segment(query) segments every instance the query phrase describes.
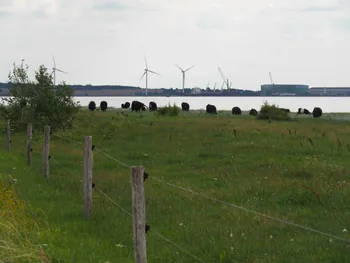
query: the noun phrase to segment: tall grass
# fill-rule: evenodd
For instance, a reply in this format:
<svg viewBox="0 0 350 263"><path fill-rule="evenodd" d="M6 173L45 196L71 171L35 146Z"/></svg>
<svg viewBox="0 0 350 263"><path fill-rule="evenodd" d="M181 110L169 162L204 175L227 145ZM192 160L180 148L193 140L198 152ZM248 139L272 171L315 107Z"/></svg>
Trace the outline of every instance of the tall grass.
<svg viewBox="0 0 350 263"><path fill-rule="evenodd" d="M31 216L26 211L26 205L24 201L18 199L10 182L7 180L0 174L0 262L16 262L20 263L25 262L50 262L43 251L42 246L37 241L33 234L39 233L39 229L37 224Z"/></svg>

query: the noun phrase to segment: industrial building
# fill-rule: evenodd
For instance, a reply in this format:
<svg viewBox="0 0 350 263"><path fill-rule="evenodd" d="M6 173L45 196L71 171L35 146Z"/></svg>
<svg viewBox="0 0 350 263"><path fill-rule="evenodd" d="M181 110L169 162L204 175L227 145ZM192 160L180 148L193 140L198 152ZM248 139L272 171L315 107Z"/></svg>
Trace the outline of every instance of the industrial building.
<svg viewBox="0 0 350 263"><path fill-rule="evenodd" d="M266 85L261 85L261 91L260 95L263 96L293 96L308 95L309 93L309 87L308 85L290 84L264 84Z"/></svg>
<svg viewBox="0 0 350 263"><path fill-rule="evenodd" d="M310 95L317 96L350 96L350 87L313 87L309 89L309 91Z"/></svg>

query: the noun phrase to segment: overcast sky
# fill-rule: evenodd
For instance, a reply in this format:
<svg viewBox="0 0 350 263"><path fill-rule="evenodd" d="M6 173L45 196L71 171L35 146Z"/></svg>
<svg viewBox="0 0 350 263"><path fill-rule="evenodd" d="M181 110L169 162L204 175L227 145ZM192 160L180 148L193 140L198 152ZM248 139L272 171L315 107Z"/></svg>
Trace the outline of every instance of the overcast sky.
<svg viewBox="0 0 350 263"><path fill-rule="evenodd" d="M7 81L7 76L13 62L20 64L22 57L29 66L32 72L42 63L51 70L53 63L51 54L55 55L57 67L68 72L68 75L57 74L57 81L65 80L70 84L113 84L145 86L145 80L139 80L145 68L144 55L147 57L149 69L159 72L161 76L149 74L149 88L181 88L182 78L180 70L174 66L175 62L184 69L196 64L186 75L186 87L200 86L204 88L209 81L211 87L217 82L217 87L221 87L222 79L217 67L220 66L224 74L233 83L232 88L259 90L261 84L269 83L269 70L275 83L298 83L313 86L350 86L350 0L220 0L216 1L202 0L25 0L0 0L0 82Z"/></svg>

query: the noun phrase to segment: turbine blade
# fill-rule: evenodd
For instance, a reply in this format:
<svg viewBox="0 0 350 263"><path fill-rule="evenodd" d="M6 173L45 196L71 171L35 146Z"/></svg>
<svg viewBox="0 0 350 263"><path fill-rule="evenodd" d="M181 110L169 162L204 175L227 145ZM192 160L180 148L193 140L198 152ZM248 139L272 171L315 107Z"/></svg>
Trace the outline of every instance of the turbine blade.
<svg viewBox="0 0 350 263"><path fill-rule="evenodd" d="M147 69L148 69L147 60L145 55L144 57L146 68Z"/></svg>
<svg viewBox="0 0 350 263"><path fill-rule="evenodd" d="M195 65L194 65L189 68L185 70L185 72L193 68Z"/></svg>
<svg viewBox="0 0 350 263"><path fill-rule="evenodd" d="M159 75L161 74L156 72L149 70L148 71L155 74Z"/></svg>
<svg viewBox="0 0 350 263"><path fill-rule="evenodd" d="M175 67L176 65L182 72L183 70L183 69L177 65L175 63Z"/></svg>
<svg viewBox="0 0 350 263"><path fill-rule="evenodd" d="M60 72L63 73L68 74L68 73L59 69L55 68L55 70Z"/></svg>
<svg viewBox="0 0 350 263"><path fill-rule="evenodd" d="M56 65L54 55L52 55L53 57L54 68L56 68Z"/></svg>
<svg viewBox="0 0 350 263"><path fill-rule="evenodd" d="M140 80L143 78L147 71L145 71L141 77Z"/></svg>

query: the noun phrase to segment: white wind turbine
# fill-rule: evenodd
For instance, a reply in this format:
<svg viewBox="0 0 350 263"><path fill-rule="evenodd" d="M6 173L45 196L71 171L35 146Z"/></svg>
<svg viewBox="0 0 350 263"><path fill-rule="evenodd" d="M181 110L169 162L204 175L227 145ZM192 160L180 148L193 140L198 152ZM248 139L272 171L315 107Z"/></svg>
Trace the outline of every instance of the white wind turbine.
<svg viewBox="0 0 350 263"><path fill-rule="evenodd" d="M148 94L148 72L150 72L154 74L160 75L159 73L149 70L148 67L146 57L145 58L145 63L146 67L144 72L140 79L141 80L144 76L145 74L146 76L146 97Z"/></svg>
<svg viewBox="0 0 350 263"><path fill-rule="evenodd" d="M185 70L182 69L182 68L175 64L175 66L176 66L181 70L183 77L183 85L182 86L183 92L184 94L185 79L185 74L188 70L192 69L195 65L194 65L189 68Z"/></svg>
<svg viewBox="0 0 350 263"><path fill-rule="evenodd" d="M53 55L53 59L54 65L52 73L50 75L54 74L53 75L54 83L54 87L55 89L56 77L56 71L66 74L68 74L68 73L57 68L56 67L55 59Z"/></svg>

